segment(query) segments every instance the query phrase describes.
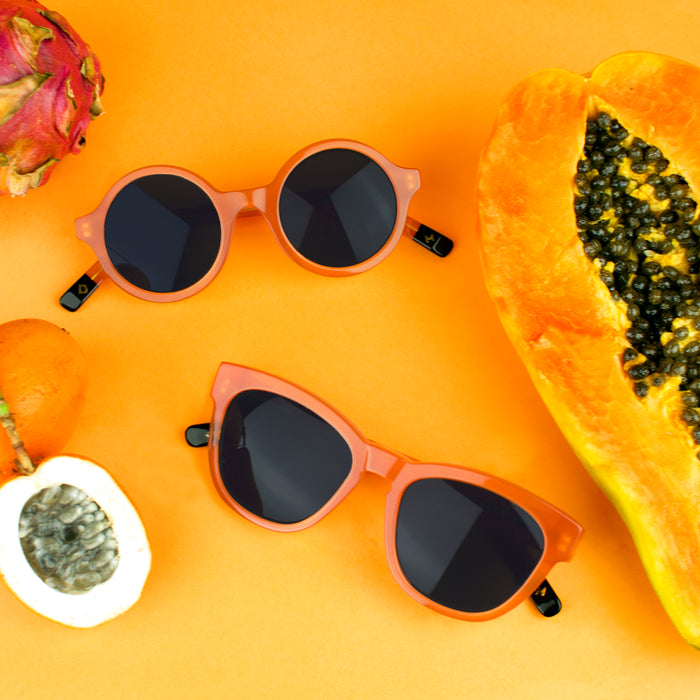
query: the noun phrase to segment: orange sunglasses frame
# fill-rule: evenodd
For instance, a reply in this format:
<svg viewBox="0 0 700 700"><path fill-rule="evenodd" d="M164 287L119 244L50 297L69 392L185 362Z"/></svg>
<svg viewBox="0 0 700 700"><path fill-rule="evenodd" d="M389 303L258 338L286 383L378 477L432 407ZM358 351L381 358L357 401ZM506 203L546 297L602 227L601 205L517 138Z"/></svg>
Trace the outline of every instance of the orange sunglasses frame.
<svg viewBox="0 0 700 700"><path fill-rule="evenodd" d="M167 302L182 300L199 292L211 282L221 269L228 253L235 221L242 216L261 215L265 218L279 245L290 258L309 271L335 277L352 275L369 270L387 257L403 234L415 237L422 226L427 233L416 240L443 257L453 246L450 240L408 216L408 208L411 198L420 187L419 171L397 166L376 150L360 142L342 139L331 139L317 142L299 151L285 163L273 181L268 186L229 192L219 191L198 175L186 169L167 165L143 167L126 174L111 187L95 210L75 221L77 237L92 247L98 261L83 275L90 291L82 294L81 303L107 276L129 294L148 301ZM135 286L122 277L110 260L105 242L104 227L108 210L117 195L125 186L142 177L162 174L179 176L197 185L209 196L219 216L222 232L220 249L212 266L205 276L192 286L173 292L151 292ZM396 221L390 236L382 248L370 258L355 265L342 268L324 266L307 259L292 246L284 232L279 214L279 202L282 189L288 176L299 163L316 153L330 149L349 149L365 155L381 167L393 186L397 204ZM447 252L439 252L442 246Z"/></svg>
<svg viewBox="0 0 700 700"><path fill-rule="evenodd" d="M376 474L391 482L385 508L385 545L389 567L394 578L404 591L418 602L436 611L462 620L479 621L495 618L512 609L536 591L552 567L557 563L570 560L584 529L566 514L527 490L503 479L461 466L446 464L419 463L366 439L352 423L319 397L290 382L261 371L231 363L220 363L211 393L214 403L214 408L208 440L211 475L217 492L229 506L251 522L271 530L286 532L303 530L317 523L339 504L355 486L365 472ZM398 510L403 493L411 483L426 478L443 478L475 485L495 493L515 503L535 519L544 534L544 549L541 559L528 578L514 595L493 610L477 613L468 613L449 608L433 601L414 588L406 578L399 563L395 545ZM298 523L282 524L260 518L239 505L228 493L223 483L219 469L219 439L226 410L231 400L240 392L253 389L268 391L295 401L313 412L333 427L346 441L352 453L352 466L349 474L331 500L312 516Z"/></svg>

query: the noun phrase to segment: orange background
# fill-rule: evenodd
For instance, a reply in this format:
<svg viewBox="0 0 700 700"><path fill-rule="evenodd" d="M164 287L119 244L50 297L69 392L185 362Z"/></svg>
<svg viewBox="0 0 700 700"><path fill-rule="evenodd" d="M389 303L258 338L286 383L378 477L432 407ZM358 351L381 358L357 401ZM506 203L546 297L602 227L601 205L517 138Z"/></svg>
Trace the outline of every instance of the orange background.
<svg viewBox="0 0 700 700"><path fill-rule="evenodd" d="M61 0L50 6L67 17L100 57L107 77L103 115L90 126L86 150L61 162L48 184L24 197L0 199L1 321L37 316L66 327L86 350L90 371L87 404L66 450L87 456L108 468L136 504L150 537L154 565L140 601L120 618L90 630L73 630L36 616L0 585L0 638L5 650L0 667L0 697L186 698L572 697L603 698L699 697L700 657L678 635L652 591L626 529L562 438L504 335L484 285L475 239L474 185L478 158L499 104L513 83L535 70L554 66L585 73L609 55L626 50L653 50L700 64L700 11L692 0L567 3L445 0L186 2L180 0ZM210 417L209 389L222 359L252 365L296 382L329 400L372 439L424 460L469 464L522 484L574 516L587 530L573 561L556 567L548 577L566 606L555 619L542 619L529 602L493 622L465 624L414 604L392 580L383 552L383 502L387 487L378 477L368 478L323 522L307 532L281 536L249 524L222 504L209 478L206 451L187 448L184 427ZM364 140L401 166L419 168L423 182L410 214L454 238L452 256L441 261L405 239L378 268L354 278L333 279L308 273L285 257L261 218L238 222L228 261L215 281L195 298L172 304L147 303L128 296L109 281L74 315L58 307L58 296L93 262L92 252L75 237L72 219L93 209L116 178L139 166L166 162L195 170L221 190L267 184L290 154L313 141L335 137Z"/></svg>

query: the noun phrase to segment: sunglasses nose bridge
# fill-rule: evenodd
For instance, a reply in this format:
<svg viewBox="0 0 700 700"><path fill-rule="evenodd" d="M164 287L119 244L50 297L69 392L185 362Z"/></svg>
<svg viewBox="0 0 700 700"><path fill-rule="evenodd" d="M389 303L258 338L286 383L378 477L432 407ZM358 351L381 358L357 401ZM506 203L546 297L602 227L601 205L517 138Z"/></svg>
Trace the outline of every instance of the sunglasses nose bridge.
<svg viewBox="0 0 700 700"><path fill-rule="evenodd" d="M366 471L375 474L387 480L391 481L400 470L407 462L405 457L376 443L369 441L366 462Z"/></svg>
<svg viewBox="0 0 700 700"><path fill-rule="evenodd" d="M245 190L231 194L237 197L236 202L241 204L238 208L238 216L242 217L253 216L260 214L265 214L267 206L267 188L262 187L258 188Z"/></svg>

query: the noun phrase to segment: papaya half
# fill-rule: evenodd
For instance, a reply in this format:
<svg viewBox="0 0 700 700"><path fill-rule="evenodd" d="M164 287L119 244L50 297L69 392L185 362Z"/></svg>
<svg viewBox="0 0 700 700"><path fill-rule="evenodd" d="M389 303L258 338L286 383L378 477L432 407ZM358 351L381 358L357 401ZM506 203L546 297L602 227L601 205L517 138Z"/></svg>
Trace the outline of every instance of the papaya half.
<svg viewBox="0 0 700 700"><path fill-rule="evenodd" d="M631 52L610 57L585 76L562 70L543 70L521 80L506 97L480 159L477 181L478 232L486 282L505 330L557 424L588 472L614 505L630 531L649 579L671 620L687 642L700 649L700 261L700 222L697 205L700 194L700 68L674 58L647 52Z"/></svg>

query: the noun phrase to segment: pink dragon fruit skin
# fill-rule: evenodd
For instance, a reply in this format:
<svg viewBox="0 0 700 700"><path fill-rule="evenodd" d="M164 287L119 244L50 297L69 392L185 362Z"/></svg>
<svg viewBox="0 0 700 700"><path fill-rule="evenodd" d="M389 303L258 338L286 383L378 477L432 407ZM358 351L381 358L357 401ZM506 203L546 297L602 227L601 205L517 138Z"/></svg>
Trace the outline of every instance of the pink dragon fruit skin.
<svg viewBox="0 0 700 700"><path fill-rule="evenodd" d="M23 195L30 189L44 184L57 163L69 152L78 153L84 144L86 130L91 120L103 112L100 99L104 84L98 59L63 17L32 0L0 0L0 194Z"/></svg>

